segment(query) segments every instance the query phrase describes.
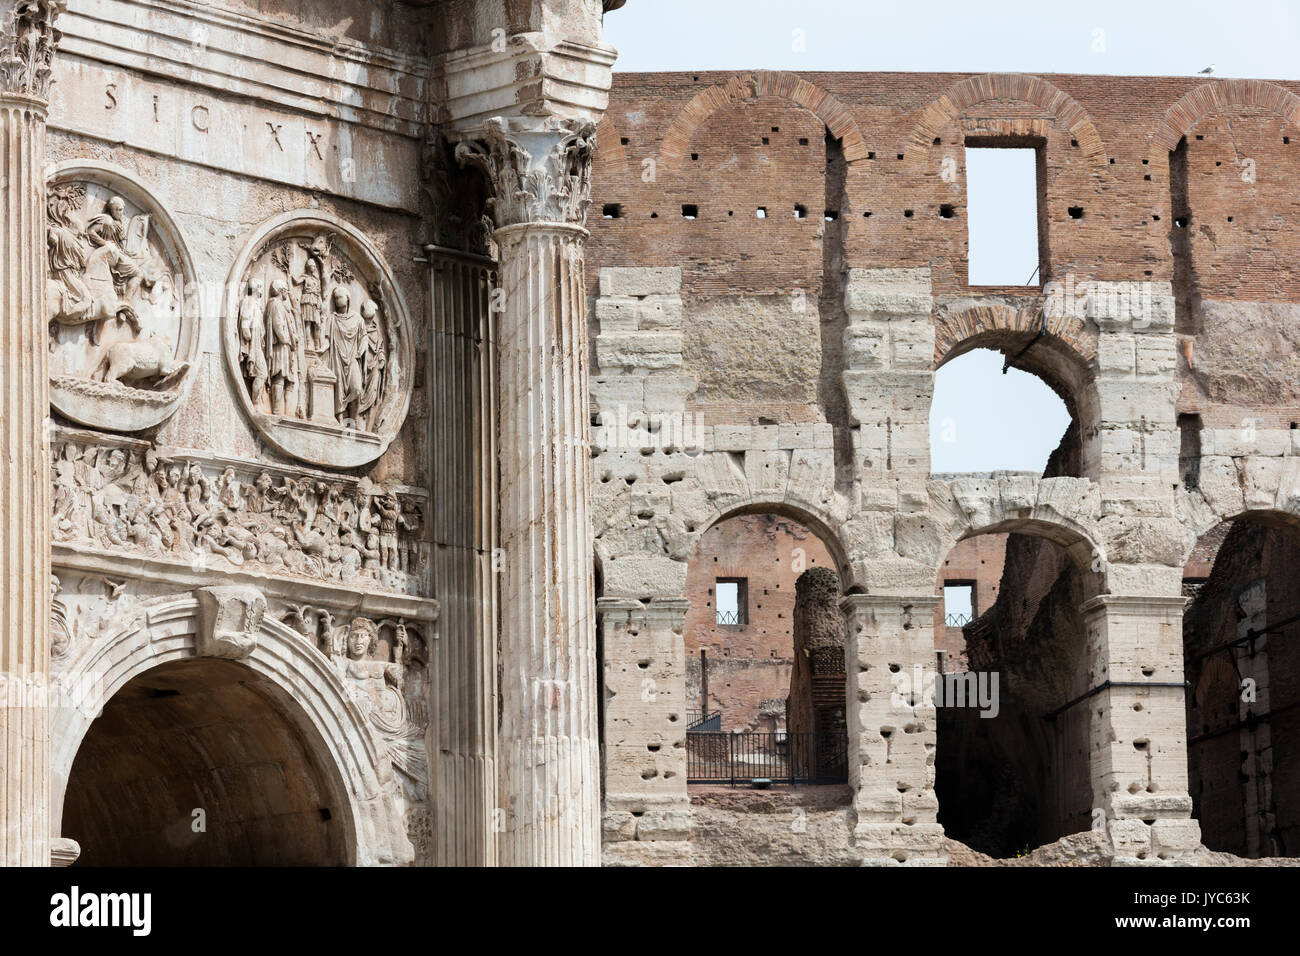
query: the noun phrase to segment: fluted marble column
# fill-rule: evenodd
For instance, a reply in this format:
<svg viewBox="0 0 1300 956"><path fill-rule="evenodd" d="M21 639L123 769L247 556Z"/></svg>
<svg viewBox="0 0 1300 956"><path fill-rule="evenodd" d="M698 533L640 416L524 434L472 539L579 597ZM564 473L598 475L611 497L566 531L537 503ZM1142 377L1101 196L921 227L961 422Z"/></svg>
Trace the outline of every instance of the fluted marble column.
<svg viewBox="0 0 1300 956"><path fill-rule="evenodd" d="M499 862L504 865L599 865L599 780L589 453L586 434L588 381L584 276L585 228L593 131L590 125L493 120L484 127L479 138L459 144L457 157L484 170L492 186L501 293L496 354L500 620L499 659L501 710L498 744Z"/></svg>
<svg viewBox="0 0 1300 956"><path fill-rule="evenodd" d="M50 865L50 722L46 696L50 651L50 478L48 354L44 301L46 266L44 162L46 112L51 60L59 36L52 23L64 4L31 0L0 0L0 861L5 865Z"/></svg>
<svg viewBox="0 0 1300 956"><path fill-rule="evenodd" d="M495 440L493 316L489 307L496 271L490 259L428 245L433 320L430 365L434 399L431 404L434 488L442 506L434 510L434 582L441 608L436 649L437 709L429 751L436 755L437 828L436 861L442 866L484 866L496 863L497 602L493 558L496 548Z"/></svg>

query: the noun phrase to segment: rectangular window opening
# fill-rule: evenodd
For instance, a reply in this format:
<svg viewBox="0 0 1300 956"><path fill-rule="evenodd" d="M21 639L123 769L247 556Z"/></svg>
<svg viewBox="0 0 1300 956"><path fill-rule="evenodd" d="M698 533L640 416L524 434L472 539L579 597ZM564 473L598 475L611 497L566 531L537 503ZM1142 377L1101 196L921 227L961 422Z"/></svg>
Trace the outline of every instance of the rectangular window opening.
<svg viewBox="0 0 1300 956"><path fill-rule="evenodd" d="M970 623L974 616L974 584L970 582L945 582L943 589L945 624L950 627L961 627Z"/></svg>
<svg viewBox="0 0 1300 956"><path fill-rule="evenodd" d="M1041 173L1040 148L992 145L981 147L968 144L965 150L967 195L968 253L968 283L972 286L1035 286L1044 283L1040 231Z"/></svg>
<svg viewBox="0 0 1300 956"><path fill-rule="evenodd" d="M693 220L698 218L699 213L698 206L694 204L682 204L682 214L683 218Z"/></svg>
<svg viewBox="0 0 1300 956"><path fill-rule="evenodd" d="M747 578L717 578L715 585L716 607L716 623L720 625L741 626L747 624Z"/></svg>

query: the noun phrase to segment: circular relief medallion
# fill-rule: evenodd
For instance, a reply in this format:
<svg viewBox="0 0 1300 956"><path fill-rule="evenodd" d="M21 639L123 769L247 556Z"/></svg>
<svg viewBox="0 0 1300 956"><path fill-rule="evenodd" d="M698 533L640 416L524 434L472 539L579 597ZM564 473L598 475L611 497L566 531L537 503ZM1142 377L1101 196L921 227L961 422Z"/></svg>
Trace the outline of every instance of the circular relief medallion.
<svg viewBox="0 0 1300 956"><path fill-rule="evenodd" d="M371 463L390 446L407 414L412 386L413 344L405 304L384 262L366 237L342 221L315 211L298 211L277 217L256 231L232 269L225 310L224 341L228 364L245 410L263 437L280 452L316 465L351 468Z"/></svg>
<svg viewBox="0 0 1300 956"><path fill-rule="evenodd" d="M116 431L135 431L159 425L176 410L184 396L198 352L199 296L186 296L186 289L195 289L196 274L177 227L159 203L125 171L92 161L74 161L58 165L47 181L47 270L45 307L49 324L51 403L58 412L79 424Z"/></svg>

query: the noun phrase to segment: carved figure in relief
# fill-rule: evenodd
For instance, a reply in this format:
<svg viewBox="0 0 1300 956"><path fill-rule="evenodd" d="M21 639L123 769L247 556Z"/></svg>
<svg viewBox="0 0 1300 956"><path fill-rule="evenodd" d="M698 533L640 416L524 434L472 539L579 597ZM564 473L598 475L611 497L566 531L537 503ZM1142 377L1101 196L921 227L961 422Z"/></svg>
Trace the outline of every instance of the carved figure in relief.
<svg viewBox="0 0 1300 956"><path fill-rule="evenodd" d="M342 480L324 481L309 475L274 477L264 470L242 478L233 466L211 475L197 463L162 460L152 448L84 446L65 440L53 456L51 479L52 530L56 540L133 553L177 556L192 562L212 554L239 568L251 564L267 569L350 583L361 576L402 591L419 584L405 576L420 571L421 544L417 541L419 508L394 491L364 481L350 489Z"/></svg>
<svg viewBox="0 0 1300 956"><path fill-rule="evenodd" d="M287 284L284 280L277 279L271 285L270 294L266 309L265 320L270 355L269 370L271 385L271 404L273 414L284 415L286 390L296 385L294 354L299 344Z"/></svg>
<svg viewBox="0 0 1300 956"><path fill-rule="evenodd" d="M156 387L165 388L190 368L188 362L178 362L174 357L175 347L164 335L152 333L146 337L137 341L118 342L106 347L101 359L91 376L97 380L131 385L151 381Z"/></svg>
<svg viewBox="0 0 1300 956"><path fill-rule="evenodd" d="M364 390L363 365L366 354L367 342L364 323L359 315L351 309L349 293L344 288L336 287L331 296L331 312L329 317L328 348L330 355L330 366L336 377L336 412L341 424L357 426L357 412Z"/></svg>
<svg viewBox="0 0 1300 956"><path fill-rule="evenodd" d="M304 331L305 348L315 353L322 351L321 336L321 297L322 293L321 276L321 261L309 253L302 275L290 278L294 284L302 287L299 299L299 308Z"/></svg>
<svg viewBox="0 0 1300 956"><path fill-rule="evenodd" d="M227 339L253 408L264 415L323 423L379 435L392 412L392 389L401 379L403 329L383 298L383 281L363 275L366 269L347 259L337 234L323 231L309 238L290 235L270 240L252 256L244 278L246 288L236 308L234 333ZM257 330L248 300L256 297L257 282L270 289L262 326L266 342L266 368L264 374L257 359Z"/></svg>
<svg viewBox="0 0 1300 956"><path fill-rule="evenodd" d="M263 284L262 279L254 277L246 283L245 294L240 302L239 315L240 357L241 365L250 383L250 394L255 402L260 402L269 378L266 350L266 332L264 319Z"/></svg>
<svg viewBox="0 0 1300 956"><path fill-rule="evenodd" d="M87 210L91 195L87 182L51 184L47 198L47 258L46 311L50 326L51 370L56 379L96 381L128 390L165 391L173 387L190 366L176 358L176 341L181 329L175 277L160 245L152 239L150 214L128 215L124 198L110 194L98 213Z"/></svg>

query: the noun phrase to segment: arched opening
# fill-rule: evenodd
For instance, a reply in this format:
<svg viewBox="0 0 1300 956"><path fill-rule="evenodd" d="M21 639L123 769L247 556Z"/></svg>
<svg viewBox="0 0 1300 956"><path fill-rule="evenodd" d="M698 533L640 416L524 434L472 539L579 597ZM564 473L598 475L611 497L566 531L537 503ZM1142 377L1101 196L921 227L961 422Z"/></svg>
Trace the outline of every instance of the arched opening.
<svg viewBox="0 0 1300 956"><path fill-rule="evenodd" d="M212 658L165 662L132 678L113 695L83 737L72 765L63 802L62 834L80 843L79 865L300 865L345 865L351 862L350 812L341 782L305 732L306 717L286 694L242 664Z"/></svg>
<svg viewBox="0 0 1300 956"><path fill-rule="evenodd" d="M995 858L1012 857L1090 827L1092 802L1088 711L1079 698L1089 689L1086 638L1080 607L1097 589L1095 577L1081 562L1083 548L1009 529L1010 533L982 533L956 542L939 570L935 591L942 599L935 611L934 699L936 708L935 782L939 821L948 837Z"/></svg>
<svg viewBox="0 0 1300 956"><path fill-rule="evenodd" d="M735 515L713 524L702 536L687 566L686 595L689 603L684 622L688 716L688 783L695 785L834 784L847 780L843 616L839 609L840 579L831 546L807 525L792 516L761 511Z"/></svg>
<svg viewBox="0 0 1300 956"><path fill-rule="evenodd" d="M1201 537L1184 569L1184 593L1190 600L1184 612L1184 668L1189 687L1187 698L1189 790L1205 847L1250 858L1300 856L1300 591L1297 587L1300 541L1293 519L1263 514L1242 516L1219 524Z"/></svg>
<svg viewBox="0 0 1300 956"><path fill-rule="evenodd" d="M1074 412L1058 391L1037 375L1009 362L1016 352L1003 353L987 347L973 348L944 363L936 373L930 417L931 472L937 474L1020 472L1044 477L1081 475L1080 447ZM1025 347L1043 348L1029 339Z"/></svg>

